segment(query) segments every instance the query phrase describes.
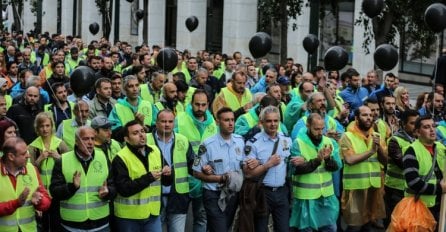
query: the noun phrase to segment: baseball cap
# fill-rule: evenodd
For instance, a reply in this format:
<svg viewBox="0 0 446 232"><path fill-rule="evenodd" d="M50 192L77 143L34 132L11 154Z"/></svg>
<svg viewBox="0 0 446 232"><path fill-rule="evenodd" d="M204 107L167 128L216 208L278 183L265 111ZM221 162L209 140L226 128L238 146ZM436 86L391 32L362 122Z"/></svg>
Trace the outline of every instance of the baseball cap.
<svg viewBox="0 0 446 232"><path fill-rule="evenodd" d="M286 85L290 84L290 81L288 77L285 76L281 76L277 79L277 83L281 85Z"/></svg>
<svg viewBox="0 0 446 232"><path fill-rule="evenodd" d="M91 127L94 129L105 128L109 128L113 125L111 124L107 117L103 116L96 116L96 117L92 119L91 123Z"/></svg>

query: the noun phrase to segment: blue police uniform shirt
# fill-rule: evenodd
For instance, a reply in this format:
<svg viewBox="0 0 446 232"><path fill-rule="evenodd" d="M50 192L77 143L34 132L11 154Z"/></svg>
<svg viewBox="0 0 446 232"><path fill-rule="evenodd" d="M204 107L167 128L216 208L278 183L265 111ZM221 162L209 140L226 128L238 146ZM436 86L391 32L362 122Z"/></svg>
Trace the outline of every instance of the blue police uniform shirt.
<svg viewBox="0 0 446 232"><path fill-rule="evenodd" d="M265 164L271 156L274 148L274 144L279 138L279 141L276 153L280 156L281 160L279 164L275 166L270 168L267 172L263 180L264 185L268 187L280 187L284 186L287 172L287 167L286 160L290 155L291 139L283 134L282 132L278 132L278 134L275 139L273 139L263 131L256 134L253 138L248 141L246 145L251 147L251 152L248 158L254 158L259 160L260 164Z"/></svg>
<svg viewBox="0 0 446 232"><path fill-rule="evenodd" d="M211 165L214 171L214 175L221 175L229 172L241 170L240 164L245 160L244 153L244 141L243 137L239 135L233 134L229 140L225 140L221 137L220 133L219 133L205 140L202 145L206 148L204 153L199 156L200 161L194 163L193 170L197 172L202 172L202 168L206 165ZM218 183L209 183L203 182L203 188L214 191L219 191Z"/></svg>

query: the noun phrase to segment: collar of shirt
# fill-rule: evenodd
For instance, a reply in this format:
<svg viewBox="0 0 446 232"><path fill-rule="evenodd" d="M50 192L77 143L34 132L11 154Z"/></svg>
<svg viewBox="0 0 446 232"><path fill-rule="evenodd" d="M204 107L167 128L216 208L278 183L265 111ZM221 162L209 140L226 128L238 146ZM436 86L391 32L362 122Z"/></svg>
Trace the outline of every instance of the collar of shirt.
<svg viewBox="0 0 446 232"><path fill-rule="evenodd" d="M23 167L19 169L16 173L10 173L9 171L6 167L6 165L2 162L4 161L0 162L1 168L1 174L4 176L10 175L15 177L19 175L19 174L26 175L27 173L26 167Z"/></svg>
<svg viewBox="0 0 446 232"><path fill-rule="evenodd" d="M264 142L265 140L265 142L269 140L269 141L276 142L277 140L278 138L279 140L279 133L277 132L276 138L272 139L274 138L272 138L267 134L266 134L264 130L262 130L261 138L262 138Z"/></svg>
<svg viewBox="0 0 446 232"><path fill-rule="evenodd" d="M217 137L219 142L220 146L224 146L222 145L227 144L228 146L232 146L230 145L234 143L234 142L232 134L231 135L230 140L229 138L229 142L222 137L220 133L219 133Z"/></svg>
<svg viewBox="0 0 446 232"><path fill-rule="evenodd" d="M77 148L76 146L75 151L76 156L79 160L79 161L83 162L87 162L93 159L94 157L94 149L90 157L86 159L82 156L79 153Z"/></svg>
<svg viewBox="0 0 446 232"><path fill-rule="evenodd" d="M173 142L173 140L174 136L172 132L172 137L171 135L167 142L166 142L159 136L157 132L153 133L155 134L155 138L157 141L157 143L160 143L161 142L165 144L172 144Z"/></svg>

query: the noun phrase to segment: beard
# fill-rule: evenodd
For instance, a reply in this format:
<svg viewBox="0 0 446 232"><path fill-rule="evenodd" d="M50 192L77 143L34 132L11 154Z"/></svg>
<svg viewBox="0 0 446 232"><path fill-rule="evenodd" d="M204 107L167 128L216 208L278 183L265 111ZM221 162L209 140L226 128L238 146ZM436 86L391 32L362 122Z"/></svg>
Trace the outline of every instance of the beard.
<svg viewBox="0 0 446 232"><path fill-rule="evenodd" d="M369 124L368 126L366 122L361 120L360 118L358 121L358 126L360 130L364 131L368 131L373 125L371 122L370 125Z"/></svg>

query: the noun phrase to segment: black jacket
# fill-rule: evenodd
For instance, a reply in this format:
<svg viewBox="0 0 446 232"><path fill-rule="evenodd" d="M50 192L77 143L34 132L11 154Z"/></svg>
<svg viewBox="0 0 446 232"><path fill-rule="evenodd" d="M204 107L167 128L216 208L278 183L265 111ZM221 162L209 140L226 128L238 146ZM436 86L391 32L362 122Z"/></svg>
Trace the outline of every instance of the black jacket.
<svg viewBox="0 0 446 232"><path fill-rule="evenodd" d="M11 119L17 124L21 138L23 138L26 143L29 144L37 138L37 134L35 133L34 126L34 121L37 114L43 111L43 105L39 104L32 106L25 104L24 98L17 103L11 106L7 112L7 117Z"/></svg>

